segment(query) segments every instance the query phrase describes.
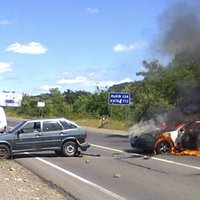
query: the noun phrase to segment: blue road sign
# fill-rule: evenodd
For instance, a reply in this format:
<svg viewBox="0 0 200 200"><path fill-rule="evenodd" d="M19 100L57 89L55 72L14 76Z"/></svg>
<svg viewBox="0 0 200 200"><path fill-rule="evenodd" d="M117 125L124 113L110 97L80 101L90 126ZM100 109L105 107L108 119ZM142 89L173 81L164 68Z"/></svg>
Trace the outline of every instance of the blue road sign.
<svg viewBox="0 0 200 200"><path fill-rule="evenodd" d="M129 105L130 103L130 93L113 92L112 92L110 93L109 94L109 104L116 105Z"/></svg>

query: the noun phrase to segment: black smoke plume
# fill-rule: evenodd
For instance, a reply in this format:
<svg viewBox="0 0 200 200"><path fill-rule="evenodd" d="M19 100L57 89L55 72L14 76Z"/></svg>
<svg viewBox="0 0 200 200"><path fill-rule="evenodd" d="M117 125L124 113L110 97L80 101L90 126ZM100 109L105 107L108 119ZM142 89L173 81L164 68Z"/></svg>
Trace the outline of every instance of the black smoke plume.
<svg viewBox="0 0 200 200"><path fill-rule="evenodd" d="M185 2L182 2L172 5L168 8L165 11L159 18L159 33L158 38L155 43L155 49L161 53L167 54L173 56L179 53L184 52L188 52L196 57L200 56L200 20L199 15L198 8L200 8L198 3L191 5ZM194 0L190 2L195 2Z"/></svg>
<svg viewBox="0 0 200 200"><path fill-rule="evenodd" d="M183 62L187 62L191 58L195 60L195 62L200 63L200 1L189 1L193 3L191 5L183 1L172 5L165 10L163 14L159 17L158 21L159 25L159 34L156 38L153 45L153 49L158 53L165 55L170 56L175 60L184 58ZM162 109L158 108L149 108L149 118L134 125L130 130L132 136L138 135L158 129L162 129L162 122L165 121L170 129L174 129L179 123L192 121L200 118L200 81L192 80L178 80L176 83L178 90L179 96L182 101L177 103L176 107L167 112L162 111ZM173 68L173 66L169 64L169 66Z"/></svg>

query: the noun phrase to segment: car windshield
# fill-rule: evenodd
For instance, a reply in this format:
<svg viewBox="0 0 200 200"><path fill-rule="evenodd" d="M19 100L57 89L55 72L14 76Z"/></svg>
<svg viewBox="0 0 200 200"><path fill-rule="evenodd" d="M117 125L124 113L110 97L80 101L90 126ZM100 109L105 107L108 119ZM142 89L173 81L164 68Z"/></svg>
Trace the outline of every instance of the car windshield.
<svg viewBox="0 0 200 200"><path fill-rule="evenodd" d="M16 131L26 123L26 121L23 121L21 122L11 129L10 128L9 133L15 132Z"/></svg>

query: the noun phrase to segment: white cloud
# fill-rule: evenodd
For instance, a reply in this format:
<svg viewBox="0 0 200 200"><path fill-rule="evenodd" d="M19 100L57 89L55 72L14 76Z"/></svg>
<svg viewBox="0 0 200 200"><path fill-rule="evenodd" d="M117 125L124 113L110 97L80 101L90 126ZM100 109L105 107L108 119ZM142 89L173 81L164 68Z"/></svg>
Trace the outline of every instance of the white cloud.
<svg viewBox="0 0 200 200"><path fill-rule="evenodd" d="M0 25L7 25L12 23L8 20L4 19L2 20L0 20Z"/></svg>
<svg viewBox="0 0 200 200"><path fill-rule="evenodd" d="M123 83L127 82L131 82L134 81L129 78L124 78L126 79L123 79L119 81L112 81L110 80L106 81L102 81L96 82L96 85L100 87L111 87L111 86Z"/></svg>
<svg viewBox="0 0 200 200"><path fill-rule="evenodd" d="M88 13L95 14L99 12L100 11L96 8L87 8L86 10Z"/></svg>
<svg viewBox="0 0 200 200"><path fill-rule="evenodd" d="M50 89L57 88L61 88L61 86L59 85L43 85L39 88L42 90L44 90L49 91Z"/></svg>
<svg viewBox="0 0 200 200"><path fill-rule="evenodd" d="M132 82L134 81L129 78L126 78L118 81L106 80L97 81L95 80L89 80L87 77L79 76L72 79L63 79L59 80L56 84L52 85L47 85L49 84L43 85L38 89L45 91L49 91L51 89L57 88L59 89L64 88L65 85L68 89L76 87L76 88L80 88L81 90L88 91L95 91L97 87L104 89L112 86L118 84L128 82Z"/></svg>
<svg viewBox="0 0 200 200"><path fill-rule="evenodd" d="M0 62L0 73L7 72L12 70L11 65L11 64L3 62Z"/></svg>
<svg viewBox="0 0 200 200"><path fill-rule="evenodd" d="M62 79L57 82L58 85L76 85L83 86L85 91L86 89L87 91L87 87L89 87L89 88L98 86L101 87L108 87L118 84L126 82L130 82L134 81L128 78L123 79L119 81L115 81L107 80L108 81L102 80L103 81L89 80L88 78L80 76L79 76L72 79Z"/></svg>
<svg viewBox="0 0 200 200"><path fill-rule="evenodd" d="M57 84L61 85L68 84L84 84L88 82L88 79L87 78L82 76L77 76L79 77L75 77L74 79L62 79L57 82Z"/></svg>
<svg viewBox="0 0 200 200"><path fill-rule="evenodd" d="M136 42L130 45L120 44L120 43L115 45L113 48L114 51L117 52L134 51L133 50L139 49L145 44L143 43L139 41L140 42Z"/></svg>
<svg viewBox="0 0 200 200"><path fill-rule="evenodd" d="M106 73L106 70L97 70L99 71L95 71L88 73L89 76L94 77L100 77Z"/></svg>
<svg viewBox="0 0 200 200"><path fill-rule="evenodd" d="M37 42L30 42L30 43L23 45L19 43L15 43L10 45L6 48L6 51L9 51L22 54L44 54L47 50L48 49L41 44Z"/></svg>

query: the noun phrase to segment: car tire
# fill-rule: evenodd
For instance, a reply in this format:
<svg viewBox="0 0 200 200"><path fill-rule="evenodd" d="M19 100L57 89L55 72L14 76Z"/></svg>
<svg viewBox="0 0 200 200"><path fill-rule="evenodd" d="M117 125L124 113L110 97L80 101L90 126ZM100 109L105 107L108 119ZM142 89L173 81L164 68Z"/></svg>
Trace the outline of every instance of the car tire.
<svg viewBox="0 0 200 200"><path fill-rule="evenodd" d="M5 145L0 145L0 159L8 159L11 155L9 147Z"/></svg>
<svg viewBox="0 0 200 200"><path fill-rule="evenodd" d="M76 155L77 151L77 144L75 142L71 141L64 143L62 147L62 152L64 156L68 157L72 157Z"/></svg>
<svg viewBox="0 0 200 200"><path fill-rule="evenodd" d="M63 156L63 154L62 150L54 150L55 154L58 156Z"/></svg>
<svg viewBox="0 0 200 200"><path fill-rule="evenodd" d="M156 145L155 150L156 154L170 154L172 150L173 146L172 145L168 140L164 139L162 140Z"/></svg>

